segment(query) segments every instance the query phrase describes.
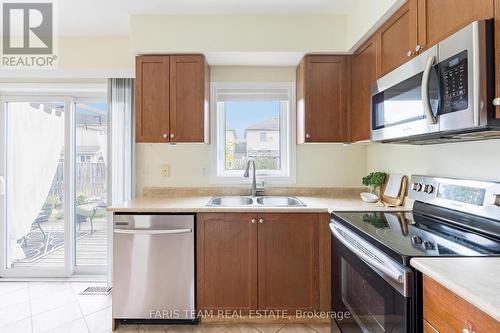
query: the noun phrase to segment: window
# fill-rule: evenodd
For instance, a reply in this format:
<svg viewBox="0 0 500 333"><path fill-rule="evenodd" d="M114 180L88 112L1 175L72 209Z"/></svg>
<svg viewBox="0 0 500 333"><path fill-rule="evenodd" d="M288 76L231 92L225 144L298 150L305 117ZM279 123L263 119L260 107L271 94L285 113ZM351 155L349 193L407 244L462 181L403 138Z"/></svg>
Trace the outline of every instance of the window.
<svg viewBox="0 0 500 333"><path fill-rule="evenodd" d="M292 150L291 112L293 93L293 83L256 83L252 84L244 83L214 83L212 89L214 103L216 136L215 140L216 146L215 158L216 166L215 182L228 182L241 183L247 161L251 158L256 162L257 175L260 179L272 182L290 183L294 181Z"/></svg>

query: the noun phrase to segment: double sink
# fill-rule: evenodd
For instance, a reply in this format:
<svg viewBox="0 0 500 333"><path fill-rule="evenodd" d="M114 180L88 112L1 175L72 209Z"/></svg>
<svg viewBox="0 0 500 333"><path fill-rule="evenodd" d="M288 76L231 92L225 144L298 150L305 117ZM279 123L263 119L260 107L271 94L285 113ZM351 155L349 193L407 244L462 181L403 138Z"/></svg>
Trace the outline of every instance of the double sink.
<svg viewBox="0 0 500 333"><path fill-rule="evenodd" d="M210 199L207 206L214 207L243 207L247 206L260 207L305 207L306 205L301 201L297 198L293 197L281 196L218 196Z"/></svg>

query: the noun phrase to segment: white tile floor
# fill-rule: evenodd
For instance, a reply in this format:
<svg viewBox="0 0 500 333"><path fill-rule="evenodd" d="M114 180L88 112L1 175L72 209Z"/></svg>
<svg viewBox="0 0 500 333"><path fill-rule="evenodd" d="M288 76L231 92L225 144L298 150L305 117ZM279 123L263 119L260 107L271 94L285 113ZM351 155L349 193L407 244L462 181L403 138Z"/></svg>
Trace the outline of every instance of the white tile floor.
<svg viewBox="0 0 500 333"><path fill-rule="evenodd" d="M103 284L75 282L0 282L0 333L92 333L111 332L111 296L79 295L88 285L103 285ZM201 324L197 326L165 325L142 325L120 326L116 332L126 332L147 333L151 332L176 333L312 333L330 333L329 324L205 324Z"/></svg>

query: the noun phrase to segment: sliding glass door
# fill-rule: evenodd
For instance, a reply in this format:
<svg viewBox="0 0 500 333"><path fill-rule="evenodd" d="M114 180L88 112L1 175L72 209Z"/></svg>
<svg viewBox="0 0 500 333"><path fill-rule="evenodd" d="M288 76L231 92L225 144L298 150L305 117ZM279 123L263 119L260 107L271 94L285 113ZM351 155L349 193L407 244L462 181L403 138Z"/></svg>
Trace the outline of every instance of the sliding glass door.
<svg viewBox="0 0 500 333"><path fill-rule="evenodd" d="M105 274L108 260L107 235L108 225L106 208L108 200L107 180L108 168L108 103L101 99L75 99L75 186L75 235L76 245L74 249L75 263L75 269L76 273Z"/></svg>
<svg viewBox="0 0 500 333"><path fill-rule="evenodd" d="M71 234L73 223L71 209L73 202L71 195L72 184L71 171L73 167L72 151L73 133L72 122L71 99L62 97L39 97L33 98L13 97L2 101L1 115L3 124L2 149L2 176L4 180L3 201L1 219L3 256L2 260L1 275L5 277L58 276L67 276L71 274L71 258L68 254L72 244Z"/></svg>
<svg viewBox="0 0 500 333"><path fill-rule="evenodd" d="M106 209L107 202L108 146L108 105L104 98L42 97L16 96L2 99L0 113L0 178L0 233L1 257L0 277L61 277L75 274L105 274L108 261L108 227Z"/></svg>

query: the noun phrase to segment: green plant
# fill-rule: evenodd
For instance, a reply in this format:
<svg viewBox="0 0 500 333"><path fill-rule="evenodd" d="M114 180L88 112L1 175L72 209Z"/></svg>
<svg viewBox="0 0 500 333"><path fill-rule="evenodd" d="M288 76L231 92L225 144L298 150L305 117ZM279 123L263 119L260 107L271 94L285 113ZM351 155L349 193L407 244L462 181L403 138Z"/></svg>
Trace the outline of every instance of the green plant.
<svg viewBox="0 0 500 333"><path fill-rule="evenodd" d="M82 194L78 194L76 198L76 205L83 205L87 203L88 201L88 197L86 195Z"/></svg>
<svg viewBox="0 0 500 333"><path fill-rule="evenodd" d="M384 182L386 177L386 173L382 172L373 172L368 175L362 178L362 184L366 186L370 186L372 188L372 192L376 192L374 191L381 186Z"/></svg>

